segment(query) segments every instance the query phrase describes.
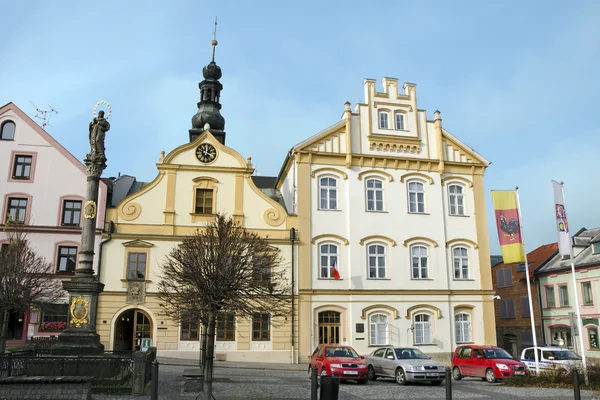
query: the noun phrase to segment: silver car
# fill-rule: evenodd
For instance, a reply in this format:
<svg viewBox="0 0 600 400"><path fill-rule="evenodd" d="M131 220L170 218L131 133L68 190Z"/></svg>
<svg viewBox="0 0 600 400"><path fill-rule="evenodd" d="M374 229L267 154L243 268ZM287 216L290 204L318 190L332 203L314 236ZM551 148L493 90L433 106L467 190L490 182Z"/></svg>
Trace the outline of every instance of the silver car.
<svg viewBox="0 0 600 400"><path fill-rule="evenodd" d="M415 381L424 381L436 385L441 384L445 378L445 366L438 362L432 361L430 357L417 349L409 348L382 347L375 350L365 358L368 368L368 375L370 380L374 380L378 377L393 377L399 385L404 385L408 382Z"/></svg>

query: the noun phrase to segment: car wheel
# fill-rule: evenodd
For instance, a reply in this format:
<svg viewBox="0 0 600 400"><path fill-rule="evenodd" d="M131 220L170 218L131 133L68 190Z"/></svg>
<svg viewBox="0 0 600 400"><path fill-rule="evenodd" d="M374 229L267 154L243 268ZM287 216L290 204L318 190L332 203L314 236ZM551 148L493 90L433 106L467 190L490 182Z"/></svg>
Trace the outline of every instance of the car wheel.
<svg viewBox="0 0 600 400"><path fill-rule="evenodd" d="M367 384L369 380L368 378L360 380L356 381L359 383L357 384L363 385Z"/></svg>
<svg viewBox="0 0 600 400"><path fill-rule="evenodd" d="M435 380L430 382L432 383L430 384L435 385L439 385L444 381L442 380Z"/></svg>
<svg viewBox="0 0 600 400"><path fill-rule="evenodd" d="M374 381L378 378L377 377L374 370L373 366L369 365L368 370L368 379Z"/></svg>
<svg viewBox="0 0 600 400"><path fill-rule="evenodd" d="M453 378L458 381L462 379L462 375L458 367L454 367L453 370Z"/></svg>
<svg viewBox="0 0 600 400"><path fill-rule="evenodd" d="M494 383L498 380L497 379L494 372L491 368L488 368L486 371L486 381L490 383Z"/></svg>
<svg viewBox="0 0 600 400"><path fill-rule="evenodd" d="M402 368L398 368L396 371L395 376L396 382L400 385L406 385L407 383L406 376L404 371Z"/></svg>

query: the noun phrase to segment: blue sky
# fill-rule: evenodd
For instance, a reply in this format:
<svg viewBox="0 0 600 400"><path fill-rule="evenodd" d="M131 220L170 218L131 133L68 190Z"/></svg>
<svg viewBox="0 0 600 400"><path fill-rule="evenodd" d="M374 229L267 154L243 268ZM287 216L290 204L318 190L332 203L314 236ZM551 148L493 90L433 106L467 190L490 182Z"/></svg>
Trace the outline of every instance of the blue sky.
<svg viewBox="0 0 600 400"><path fill-rule="evenodd" d="M340 119L345 101L362 102L362 79L389 76L417 84L419 108L442 111L444 127L493 162L485 175L492 252L499 251L488 190L520 188L527 250L556 240L550 179L564 180L571 228L600 226L597 198L600 188L595 183L594 160L600 155L600 130L596 117L600 87L600 2L596 1L381 1L372 4L364 1L151 1L57 2L23 0L3 5L0 75L0 103L14 102L32 117L36 114L31 102L44 109L50 103L59 113L52 116L47 130L81 160L87 151L87 128L95 102L108 100L114 109L107 141L108 165L106 176L128 173L148 182L156 176L155 164L162 150L169 151L188 140L188 132L198 99L202 68L210 59L214 15L219 17L217 61L223 70L222 113L226 119L227 143L245 156L251 155L260 175L276 175L289 148Z"/></svg>

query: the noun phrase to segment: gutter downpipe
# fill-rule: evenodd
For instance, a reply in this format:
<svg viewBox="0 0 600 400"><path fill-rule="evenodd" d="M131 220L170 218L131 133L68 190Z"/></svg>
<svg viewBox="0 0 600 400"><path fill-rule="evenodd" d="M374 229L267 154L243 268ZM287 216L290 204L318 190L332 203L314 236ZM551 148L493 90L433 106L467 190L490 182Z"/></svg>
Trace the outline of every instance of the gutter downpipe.
<svg viewBox="0 0 600 400"><path fill-rule="evenodd" d="M291 338L291 363L296 365L295 354L295 278L294 274L295 262L295 251L296 229L292 227L290 230L291 250L291 262L292 266L291 271L291 281L292 285L291 302L291 323L292 327Z"/></svg>

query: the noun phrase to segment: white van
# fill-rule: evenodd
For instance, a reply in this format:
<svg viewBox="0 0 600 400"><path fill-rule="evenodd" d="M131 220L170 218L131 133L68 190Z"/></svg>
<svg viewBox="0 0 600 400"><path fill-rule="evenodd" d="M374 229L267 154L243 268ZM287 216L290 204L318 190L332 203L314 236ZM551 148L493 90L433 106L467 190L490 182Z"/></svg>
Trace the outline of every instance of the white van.
<svg viewBox="0 0 600 400"><path fill-rule="evenodd" d="M557 347L537 347L540 372L557 372L561 370L567 372L574 367L581 367L582 363L581 358L574 352L568 349ZM536 372L534 347L530 347L523 350L520 361L524 362L527 366L529 372Z"/></svg>

